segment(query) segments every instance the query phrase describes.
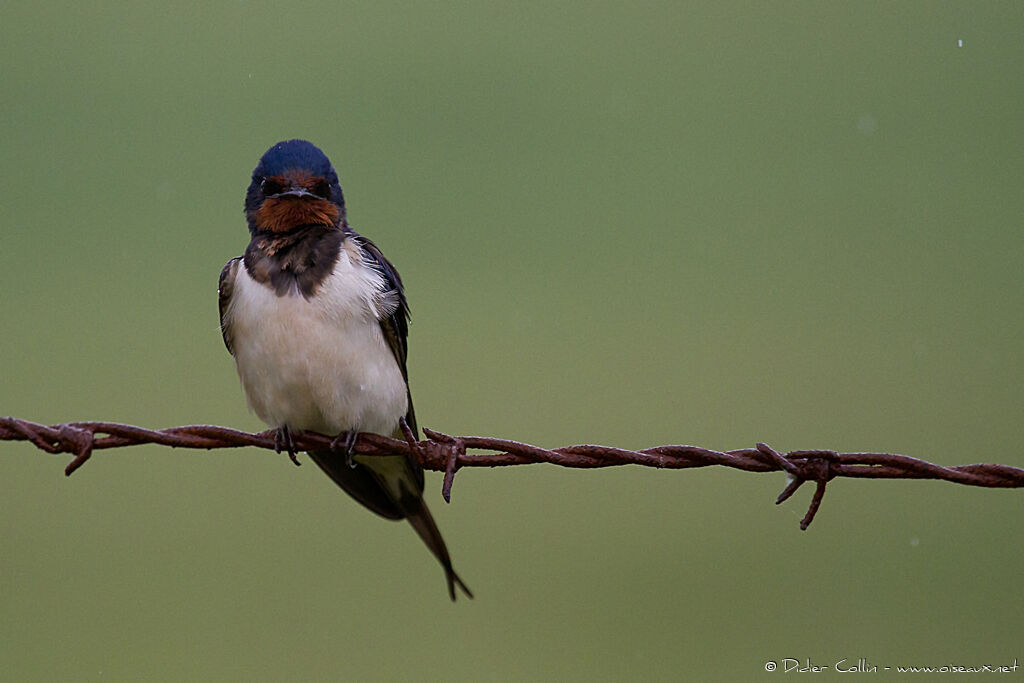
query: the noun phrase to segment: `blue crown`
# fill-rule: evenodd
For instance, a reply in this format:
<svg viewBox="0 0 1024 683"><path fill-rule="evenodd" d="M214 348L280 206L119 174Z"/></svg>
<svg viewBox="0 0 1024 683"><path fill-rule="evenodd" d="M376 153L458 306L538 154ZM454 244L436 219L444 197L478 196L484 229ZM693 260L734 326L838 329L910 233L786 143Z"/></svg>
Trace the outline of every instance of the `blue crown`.
<svg viewBox="0 0 1024 683"><path fill-rule="evenodd" d="M303 169L326 179L332 183L337 181L337 176L329 159L318 147L307 141L299 139L293 139L275 144L263 154L254 172L254 176L273 176L280 175L291 169Z"/></svg>

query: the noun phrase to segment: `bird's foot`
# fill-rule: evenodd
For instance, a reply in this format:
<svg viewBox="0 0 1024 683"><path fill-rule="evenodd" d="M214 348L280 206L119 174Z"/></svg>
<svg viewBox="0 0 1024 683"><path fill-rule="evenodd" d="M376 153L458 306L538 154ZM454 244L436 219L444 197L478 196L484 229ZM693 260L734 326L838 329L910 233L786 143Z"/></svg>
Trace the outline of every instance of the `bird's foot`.
<svg viewBox="0 0 1024 683"><path fill-rule="evenodd" d="M346 458L346 464L351 468L355 468L356 464L353 458L355 445L357 441L359 433L357 429L340 432L332 441L330 445L332 450L342 450Z"/></svg>
<svg viewBox="0 0 1024 683"><path fill-rule="evenodd" d="M283 449L287 452L292 462L297 466L301 465L296 456L294 443L291 432L287 425L278 428L275 433L275 451L280 454Z"/></svg>

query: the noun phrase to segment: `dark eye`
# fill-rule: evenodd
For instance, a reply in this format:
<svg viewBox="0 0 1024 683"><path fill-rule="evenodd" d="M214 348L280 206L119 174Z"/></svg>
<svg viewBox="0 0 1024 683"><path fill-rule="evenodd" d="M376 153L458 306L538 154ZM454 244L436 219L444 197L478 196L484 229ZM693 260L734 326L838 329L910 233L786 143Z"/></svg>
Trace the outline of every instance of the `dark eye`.
<svg viewBox="0 0 1024 683"><path fill-rule="evenodd" d="M328 182L323 179L319 179L314 185L312 191L318 196L327 199L330 195L330 188Z"/></svg>
<svg viewBox="0 0 1024 683"><path fill-rule="evenodd" d="M283 186L275 180L271 178L266 178L262 181L261 185L264 195L269 196L278 194L284 190Z"/></svg>

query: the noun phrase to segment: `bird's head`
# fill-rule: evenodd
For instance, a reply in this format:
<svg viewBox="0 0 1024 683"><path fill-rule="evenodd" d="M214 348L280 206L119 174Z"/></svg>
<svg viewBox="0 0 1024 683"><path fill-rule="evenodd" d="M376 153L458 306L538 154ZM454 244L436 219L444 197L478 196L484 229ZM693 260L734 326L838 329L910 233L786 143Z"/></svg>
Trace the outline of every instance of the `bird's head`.
<svg viewBox="0 0 1024 683"><path fill-rule="evenodd" d="M345 204L337 175L329 160L320 149L308 141L296 139L277 143L264 153L254 171L245 199L245 211L251 233L284 233L303 226L318 225L329 228L342 226L345 221Z"/></svg>

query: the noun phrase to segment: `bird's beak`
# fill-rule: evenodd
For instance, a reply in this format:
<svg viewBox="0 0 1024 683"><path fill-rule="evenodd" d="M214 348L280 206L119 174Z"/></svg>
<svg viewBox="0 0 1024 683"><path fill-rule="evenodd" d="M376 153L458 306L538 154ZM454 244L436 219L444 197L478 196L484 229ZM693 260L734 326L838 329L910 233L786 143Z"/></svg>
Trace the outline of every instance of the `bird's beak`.
<svg viewBox="0 0 1024 683"><path fill-rule="evenodd" d="M301 198L306 197L315 198L319 198L318 196L301 187L293 187L286 191L269 196L266 198Z"/></svg>

